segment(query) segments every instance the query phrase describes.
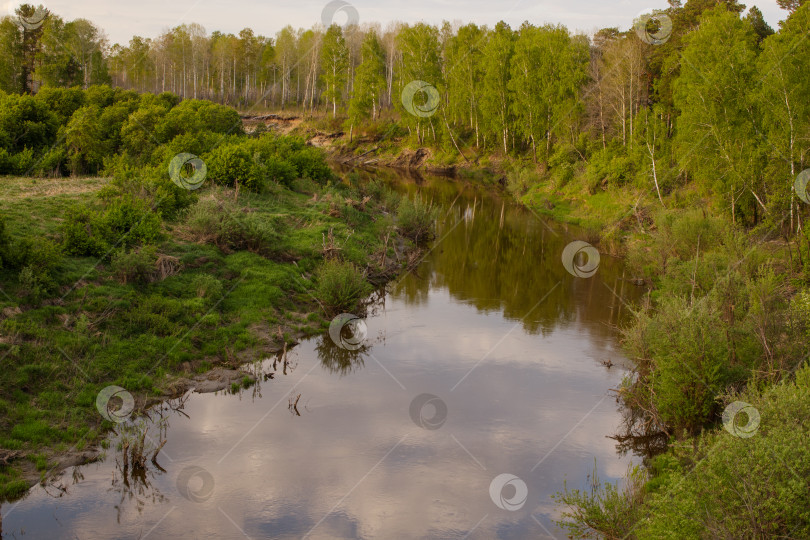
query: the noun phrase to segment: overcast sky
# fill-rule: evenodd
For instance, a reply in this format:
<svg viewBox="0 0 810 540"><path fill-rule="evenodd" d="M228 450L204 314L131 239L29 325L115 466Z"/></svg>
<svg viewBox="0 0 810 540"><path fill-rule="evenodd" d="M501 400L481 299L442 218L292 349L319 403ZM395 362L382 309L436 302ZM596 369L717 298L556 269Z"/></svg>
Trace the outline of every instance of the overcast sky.
<svg viewBox="0 0 810 540"><path fill-rule="evenodd" d="M329 0L138 0L125 2L101 0L46 0L41 2L52 11L66 19L87 18L106 30L111 43L127 43L133 35L153 37L167 29L181 24L194 22L202 24L209 33L215 30L235 33L248 26L258 34L272 36L285 25L308 28L321 21L323 11ZM571 29L590 33L599 28L615 26L628 29L636 15L649 8L666 8L668 3L663 0L622 0L616 1L594 0L414 0L402 1L380 0L347 0L358 12L360 23L377 22L384 26L391 21L439 23L444 20L493 25L502 19L516 29L525 19L535 24L562 23ZM771 26L778 29L778 22L786 16L773 0L746 1L746 6L757 5ZM7 12L20 4L20 0L1 1ZM336 22L343 23L346 16L338 12Z"/></svg>

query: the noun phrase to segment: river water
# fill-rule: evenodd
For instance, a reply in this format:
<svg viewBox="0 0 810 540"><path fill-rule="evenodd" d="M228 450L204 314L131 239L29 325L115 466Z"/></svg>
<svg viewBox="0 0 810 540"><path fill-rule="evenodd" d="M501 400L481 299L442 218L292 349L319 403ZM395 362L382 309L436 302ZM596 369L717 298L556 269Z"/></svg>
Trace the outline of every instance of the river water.
<svg viewBox="0 0 810 540"><path fill-rule="evenodd" d="M611 392L626 373L616 330L640 292L623 278L622 262L603 255L593 278L574 277L560 260L566 244L582 238L577 230L544 221L491 190L440 177L411 178L389 178L399 190L434 201L441 209L435 240L420 266L389 285L368 315L366 343L357 352L339 348L326 336L306 340L288 353L286 366L274 357L252 366L269 377L240 393L192 394L151 412L147 442L161 434L168 441L145 475L125 474L113 435L104 460L67 470L57 480L33 488L24 499L1 507L3 538L255 538L469 538L473 539L566 538L553 522L562 509L549 497L564 488L584 488L595 464L602 480L617 480L637 458L619 455L611 438L621 424L621 411Z"/></svg>

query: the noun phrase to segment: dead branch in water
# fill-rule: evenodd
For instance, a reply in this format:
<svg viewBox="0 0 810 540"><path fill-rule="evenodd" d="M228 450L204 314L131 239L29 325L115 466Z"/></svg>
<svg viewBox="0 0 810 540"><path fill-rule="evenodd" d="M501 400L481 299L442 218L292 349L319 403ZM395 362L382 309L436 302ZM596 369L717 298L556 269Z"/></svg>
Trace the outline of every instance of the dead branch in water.
<svg viewBox="0 0 810 540"><path fill-rule="evenodd" d="M289 410L298 416L301 416L300 413L297 408L298 403L301 397L301 396L300 392L295 398L294 400L292 396L291 395L289 399L288 410Z"/></svg>
<svg viewBox="0 0 810 540"><path fill-rule="evenodd" d="M151 463L157 467L162 469L158 464L156 460L158 455L161 450L165 445L168 441L164 439L156 449L153 454L151 459Z"/></svg>

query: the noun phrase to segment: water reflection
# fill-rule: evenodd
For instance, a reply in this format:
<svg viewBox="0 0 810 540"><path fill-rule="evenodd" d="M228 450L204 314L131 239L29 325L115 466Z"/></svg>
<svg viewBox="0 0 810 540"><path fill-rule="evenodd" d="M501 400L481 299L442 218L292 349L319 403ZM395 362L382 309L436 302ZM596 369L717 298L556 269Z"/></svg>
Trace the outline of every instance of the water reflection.
<svg viewBox="0 0 810 540"><path fill-rule="evenodd" d="M617 325L627 313L625 305L636 301L642 291L627 280L618 260L603 256L598 279L578 279L568 274L560 261L560 256L566 244L579 232L569 226L556 231L532 212L500 197L495 191L482 191L473 186L429 176L420 178L412 184L398 182L394 185L413 196L417 192L445 209L441 217L438 229L438 240L429 257L419 269L419 275L413 274L400 281L395 293L414 305L425 303L430 288L444 288L456 299L464 301L483 312L500 312L511 320L520 321L525 331L533 334L544 333L557 326L585 320ZM606 326L600 337L614 336L614 329Z"/></svg>
<svg viewBox="0 0 810 540"><path fill-rule="evenodd" d="M182 403L166 403L147 418L150 451L165 441L154 464L150 453L138 472L124 461L116 439L102 462L64 474L65 495L55 500L56 487L36 487L19 505L2 505L7 538L20 537L23 529L34 538L149 538L210 536L220 538L536 538L565 536L551 522L559 512L549 497L567 481L574 488L585 482L595 460L607 480L622 476L630 460L617 456L611 436L623 420L608 390L621 382L623 357L617 346L615 330L638 291L624 280L619 262L604 256L598 274L589 280L573 278L563 267L559 255L577 231L548 225L489 191L429 176L397 180L396 189L431 200L443 209L434 248L419 267L393 283L368 309L368 337L357 351L339 347L326 335L250 365L257 384L231 392L186 396ZM490 495L491 482L504 473L518 477L528 488L523 505L496 505ZM204 483L178 488L183 471L202 469L207 475ZM188 497L192 489L206 497Z"/></svg>
<svg viewBox="0 0 810 540"><path fill-rule="evenodd" d="M315 349L322 366L331 373L342 376L348 375L363 368L365 364L363 356L370 352L371 347L367 342L359 348L355 350L351 350L340 347L334 343L332 339L328 336L321 336L317 341Z"/></svg>

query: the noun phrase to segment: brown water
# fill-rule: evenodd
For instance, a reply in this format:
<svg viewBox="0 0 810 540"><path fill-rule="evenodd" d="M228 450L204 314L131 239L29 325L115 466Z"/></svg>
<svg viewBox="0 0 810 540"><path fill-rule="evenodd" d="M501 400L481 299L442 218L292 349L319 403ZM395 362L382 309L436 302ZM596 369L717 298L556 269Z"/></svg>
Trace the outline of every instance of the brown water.
<svg viewBox="0 0 810 540"><path fill-rule="evenodd" d="M45 487L35 486L23 500L1 507L3 538L424 538L565 538L552 521L561 511L549 497L567 485L583 489L595 462L602 480L621 478L633 458L618 456L612 436L621 422L619 407L610 393L626 372L615 329L628 313L619 296L632 303L640 291L622 279L622 262L602 255L597 273L587 280L568 274L560 259L565 245L578 238L576 231L544 222L495 193L452 180L431 177L421 180L393 178L398 188L432 200L443 209L432 249L418 269L392 284L367 319L368 337L362 349L353 352L336 347L328 336L307 340L289 352L287 369L270 358L253 367L274 376L239 394L191 394L181 403L153 412L149 434L164 432L167 442L158 459L160 466L139 477L124 473L114 438L105 460L71 469ZM289 401L300 394L296 411Z"/></svg>

